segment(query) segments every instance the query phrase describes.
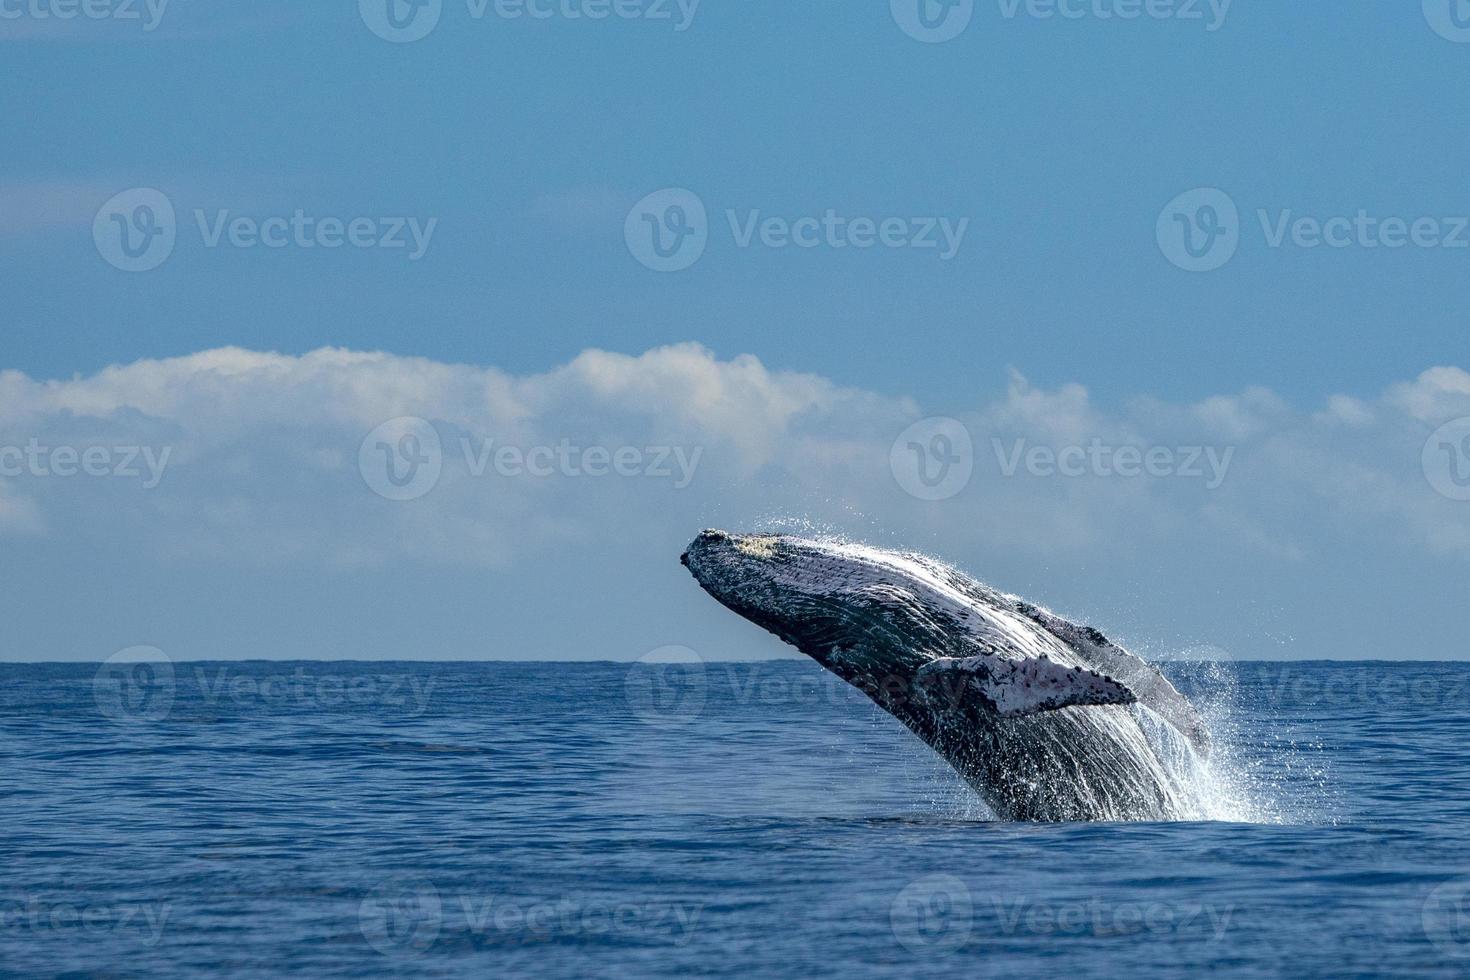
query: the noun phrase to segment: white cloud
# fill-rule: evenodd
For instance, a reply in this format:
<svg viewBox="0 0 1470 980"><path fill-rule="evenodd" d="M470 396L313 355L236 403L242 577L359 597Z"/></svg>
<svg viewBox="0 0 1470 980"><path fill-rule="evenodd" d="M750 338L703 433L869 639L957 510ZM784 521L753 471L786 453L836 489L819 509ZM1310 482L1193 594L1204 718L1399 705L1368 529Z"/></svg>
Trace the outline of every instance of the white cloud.
<svg viewBox="0 0 1470 980"><path fill-rule="evenodd" d="M1470 414L1470 373L1458 367L1437 367L1425 371L1413 382L1396 385L1390 389L1387 397L1389 402L1416 419L1437 424L1450 418Z"/></svg>
<svg viewBox="0 0 1470 980"><path fill-rule="evenodd" d="M1178 406L1145 399L1118 414L1100 411L1080 384L1041 391L1014 372L1004 393L963 419L975 435L976 475L963 494L937 505L910 499L897 488L887 468L892 439L922 413L914 402L847 388L817 375L771 371L752 355L723 360L692 343L632 356L589 349L564 366L533 376L385 354L324 349L297 356L223 348L165 360L145 360L67 381L36 381L13 371L0 375L0 444L169 446L171 468L155 491L122 479L16 477L0 503L0 525L69 536L139 535L163 556L267 563L381 563L399 559L497 565L568 545L582 535L632 532L675 521L684 534L708 518L792 515L836 527L876 528L897 538L941 531L957 547L1020 549L1056 555L1186 538L1224 551L1249 551L1274 561L1301 561L1326 541L1353 534L1396 537L1401 547L1442 555L1470 541L1470 509L1436 495L1419 469L1419 448L1433 426L1470 410L1470 373L1437 367L1373 400L1336 396L1315 412L1299 411L1263 388ZM998 449L1016 442L1058 449L1067 445L1205 446L1234 452L1226 481L1217 491L1189 479L1002 476ZM485 438L501 446L676 447L699 463L691 487L676 490L669 479L474 476L470 465ZM444 440L444 471L438 486L424 498L395 504L371 494L357 469L358 445L369 430L397 415L432 419Z"/></svg>
<svg viewBox="0 0 1470 980"><path fill-rule="evenodd" d="M843 386L819 375L771 370L750 355L723 361L694 343L629 355L590 350L541 375L334 348L293 356L228 348L110 367L89 377L40 382L13 371L0 373L0 451L35 446L170 451L161 483L150 490L141 460L135 477L0 475L0 560L13 580L31 582L33 562L85 571L99 555L156 600L130 613L142 625L178 621L182 643L231 656L226 637L257 629L258 612L235 607L230 592L246 589L260 603L299 606L296 595L271 593L272 582L305 578L338 585L335 608L300 613L292 635L309 638L346 615L387 636L421 628L366 596L348 612L358 582L428 575L404 598L420 615L459 618L533 656L599 650L600 630L617 630L619 657L675 641L704 647L699 636L667 633L671 621L711 628L698 602L668 603L681 594L677 550L702 526L817 528L941 554L1000 584L1068 604L1081 595L1102 625L1187 630L1187 642L1248 647L1293 630L1315 608L1312 655L1381 653L1390 631L1374 608L1379 595L1405 608L1452 587L1470 554L1470 505L1436 494L1420 467L1425 438L1445 420L1470 415L1470 374L1437 367L1378 396L1339 396L1302 408L1260 388L1179 405L1142 397L1119 411L1102 408L1080 384L1040 390L1019 374L961 418L974 437L974 477L955 498L931 503L906 495L889 470L893 440L924 413L918 403ZM1093 443L1231 452L1229 470L1216 490L1199 478L1003 475L1003 458L1016 444L1053 450ZM502 446L673 448L697 464L688 487L678 488L673 458L667 476L503 476L480 450L485 439ZM374 494L357 466L366 434L399 415L430 419L443 447L442 473L432 492L399 502ZM86 623L101 584L70 597L55 571L34 586L69 622ZM483 580L498 582L478 609L438 607L424 588L455 596ZM16 628L22 655L54 633L55 618ZM203 575L230 583L223 594L174 600ZM742 656L750 635L731 625L726 648ZM1426 614L1418 646L1443 646ZM1250 616L1236 610L1243 589L1255 596ZM443 629L423 626L431 648Z"/></svg>
<svg viewBox="0 0 1470 980"><path fill-rule="evenodd" d="M696 483L674 500L684 508L796 513L829 523L859 513L883 527L950 525L958 541L1063 552L1117 544L1118 539L1220 531L1223 548L1254 547L1273 558L1298 558L1312 549L1302 526L1321 508L1380 532L1385 522L1432 552L1465 542L1470 514L1433 493L1417 466L1421 442L1433 425L1470 410L1470 374L1440 366L1370 402L1338 395L1314 415L1296 410L1263 388L1178 406L1146 400L1112 417L1096 409L1080 384L1042 392L1014 372L1003 395L966 418L976 442L976 477L965 493L936 507L904 498L887 471L892 438L921 413L915 403L840 386L818 375L770 371L753 356L721 361L700 345L682 343L635 356L590 350L551 372L517 378L498 369L328 348L298 357L229 348L111 367L87 378L39 383L12 371L0 376L0 434L7 444L169 445L173 469L158 492L128 495L118 479L99 482L83 498L98 508L90 533L105 533L109 506L156 530L168 554L218 554L267 561L385 561L397 555L492 564L593 529L606 520L641 526L670 511L670 482L655 479L475 478L468 467L483 438L527 450L535 445L674 447L700 454ZM1197 479L1000 478L999 448L1018 439L1029 445L1200 445L1233 451L1233 471L1220 490L1206 493ZM395 415L434 419L444 436L445 476L429 497L399 505L372 496L356 471L357 446L369 430ZM78 499L79 481L23 478L27 495L3 498L6 523L37 529L46 510Z"/></svg>

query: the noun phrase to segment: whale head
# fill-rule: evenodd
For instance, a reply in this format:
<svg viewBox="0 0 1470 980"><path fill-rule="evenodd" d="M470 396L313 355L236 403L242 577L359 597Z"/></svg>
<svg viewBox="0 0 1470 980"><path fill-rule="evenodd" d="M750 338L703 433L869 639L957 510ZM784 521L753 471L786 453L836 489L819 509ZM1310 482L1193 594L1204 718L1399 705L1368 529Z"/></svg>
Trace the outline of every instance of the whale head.
<svg viewBox="0 0 1470 980"><path fill-rule="evenodd" d="M844 677L863 669L878 669L889 676L909 676L937 658L957 654L963 611L942 600L937 570L916 556L905 556L851 544L772 534L737 534L708 529L697 536L680 558L702 588L729 609L762 627Z"/></svg>

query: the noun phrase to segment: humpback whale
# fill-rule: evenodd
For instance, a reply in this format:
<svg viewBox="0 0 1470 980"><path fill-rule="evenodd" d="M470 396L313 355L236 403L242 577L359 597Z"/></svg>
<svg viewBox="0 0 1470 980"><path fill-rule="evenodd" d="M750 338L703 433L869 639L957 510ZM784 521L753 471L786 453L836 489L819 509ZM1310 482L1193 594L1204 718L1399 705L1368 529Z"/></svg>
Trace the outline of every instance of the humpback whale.
<svg viewBox="0 0 1470 980"><path fill-rule="evenodd" d="M1077 625L1015 596L1001 593L931 558L855 544L772 534L738 534L706 529L680 558L702 588L730 610L766 629L864 693L942 756L1002 820L1167 820L1199 817L1200 807L1192 781L1195 764L1209 755L1209 732L1197 711L1158 670L1090 627Z"/></svg>

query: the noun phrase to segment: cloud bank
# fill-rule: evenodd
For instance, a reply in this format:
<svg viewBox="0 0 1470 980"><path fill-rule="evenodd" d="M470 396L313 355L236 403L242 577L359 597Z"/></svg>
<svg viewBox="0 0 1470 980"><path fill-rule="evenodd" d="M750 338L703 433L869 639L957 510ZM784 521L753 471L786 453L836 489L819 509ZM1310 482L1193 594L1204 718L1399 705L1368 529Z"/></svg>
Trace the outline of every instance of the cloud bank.
<svg viewBox="0 0 1470 980"><path fill-rule="evenodd" d="M1282 597L1240 645L1255 646L1301 616L1292 604L1380 593L1388 603L1431 595L1465 573L1470 547L1470 503L1444 495L1426 468L1426 441L1442 424L1470 415L1470 372L1438 366L1375 395L1339 395L1318 406L1293 406L1264 388L1178 405L1143 397L1115 410L1096 405L1082 385L1039 389L1014 372L957 417L973 444L968 481L945 500L924 500L904 490L914 476L895 473L895 440L926 415L921 401L858 390L814 374L770 370L752 355L723 360L697 344L680 344L631 356L592 349L543 374L517 376L497 369L332 348L295 356L228 348L107 368L91 377L46 381L0 372L0 538L16 576L26 555L126 554L138 574L165 583L204 567L251 583L287 572L348 580L357 574L513 577L515 606L491 607L525 636L546 622L573 567L622 579L605 599L611 621L660 616L669 580L639 581L703 525L772 526L827 531L939 553L1008 588L1059 589L1056 599L1118 619L1134 608L1169 637L1218 632L1240 614L1232 590ZM388 499L367 459L406 466L423 442L400 443L405 418L425 420L439 444L433 487L409 499ZM1380 649L1363 610L1318 611L1339 632L1300 654L1370 656ZM1211 596L1184 597L1189 589L1210 591L1232 614L1199 614ZM680 622L702 621L682 607L697 600L680 592ZM25 650L46 641L37 622ZM64 598L69 582L41 583Z"/></svg>

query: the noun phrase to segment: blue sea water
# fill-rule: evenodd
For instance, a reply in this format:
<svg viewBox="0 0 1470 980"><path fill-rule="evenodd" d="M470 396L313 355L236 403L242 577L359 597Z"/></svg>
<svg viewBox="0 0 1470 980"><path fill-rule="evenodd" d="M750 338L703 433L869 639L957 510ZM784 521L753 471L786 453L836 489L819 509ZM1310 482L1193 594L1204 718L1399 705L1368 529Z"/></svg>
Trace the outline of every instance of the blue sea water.
<svg viewBox="0 0 1470 980"><path fill-rule="evenodd" d="M707 665L308 663L0 666L0 975L88 975L672 977L953 976L1463 976L1470 972L1470 665L1282 663L1165 666L1209 714L1219 744L1209 822L1039 825L991 822L969 789L897 723L807 661Z"/></svg>

